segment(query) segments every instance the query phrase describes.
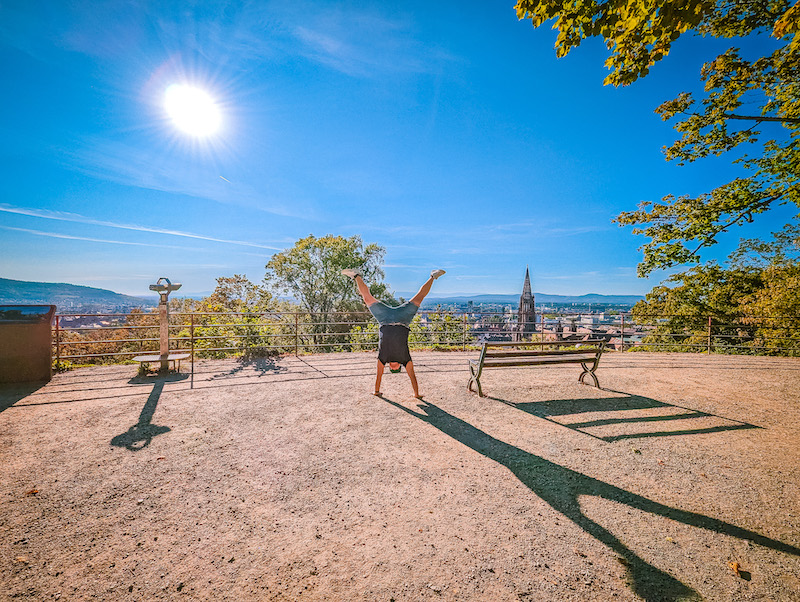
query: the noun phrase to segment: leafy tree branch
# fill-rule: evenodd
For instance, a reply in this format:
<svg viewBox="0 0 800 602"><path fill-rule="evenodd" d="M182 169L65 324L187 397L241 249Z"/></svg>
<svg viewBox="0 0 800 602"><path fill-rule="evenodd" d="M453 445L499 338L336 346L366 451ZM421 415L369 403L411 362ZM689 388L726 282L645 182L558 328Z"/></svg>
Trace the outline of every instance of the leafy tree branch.
<svg viewBox="0 0 800 602"><path fill-rule="evenodd" d="M769 34L779 42L774 51L749 61L734 46L704 64L699 75L704 87L702 99L685 92L655 109L664 121L674 120L680 138L664 150L665 158L680 165L735 151L732 161L742 168L743 175L696 197L668 195L659 203L643 202L636 211L622 212L615 221L650 239L643 246L639 273L642 277L656 269L701 262L700 251L718 243L721 235L777 206L793 204L800 208L800 1L792 5L786 0L610 0L603 2L576 0L517 0L517 17L529 19L537 27L550 20L557 31L556 54L562 57L588 37L603 37L611 54L605 63L611 71L604 83L617 86L630 84L648 74L651 66L668 55L672 44L682 35L690 32L703 36L733 39L759 34Z"/></svg>

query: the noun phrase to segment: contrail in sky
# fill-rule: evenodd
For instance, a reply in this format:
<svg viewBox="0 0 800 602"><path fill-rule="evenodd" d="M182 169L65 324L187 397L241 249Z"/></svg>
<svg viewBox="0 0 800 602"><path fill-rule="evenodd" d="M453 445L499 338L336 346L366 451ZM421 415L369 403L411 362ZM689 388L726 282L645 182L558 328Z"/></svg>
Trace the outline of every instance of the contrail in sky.
<svg viewBox="0 0 800 602"><path fill-rule="evenodd" d="M144 232L168 235L228 244L259 248L280 251L281 248L243 241L221 239L182 231L129 224L116 223L102 220L98 220L73 213L15 207L4 203L0 203L0 212L3 212L59 221L70 222Z"/></svg>
<svg viewBox="0 0 800 602"><path fill-rule="evenodd" d="M103 239L70 235L29 229L6 226L0 226L0 229L27 233L39 236L62 239L73 240L113 244L164 248L177 249L181 249L185 250L187 248L174 245L166 245L124 241Z"/></svg>

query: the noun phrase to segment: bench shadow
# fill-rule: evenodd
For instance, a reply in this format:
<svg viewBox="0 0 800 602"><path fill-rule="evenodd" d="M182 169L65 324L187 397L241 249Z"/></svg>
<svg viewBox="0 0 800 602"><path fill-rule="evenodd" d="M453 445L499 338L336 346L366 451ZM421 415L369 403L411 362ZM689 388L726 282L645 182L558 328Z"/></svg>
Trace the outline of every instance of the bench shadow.
<svg viewBox="0 0 800 602"><path fill-rule="evenodd" d="M124 433L114 436L110 442L111 446L123 447L131 451L138 451L147 447L155 436L169 432L170 428L166 426L160 426L152 424L152 420L165 384L169 382L179 382L190 377L185 374L170 374L155 377L139 376L130 379L129 384L138 384L153 383L153 388L145 404L140 413L137 423L132 426Z"/></svg>
<svg viewBox="0 0 800 602"><path fill-rule="evenodd" d="M617 553L628 574L629 586L638 596L650 601L701 600L699 593L673 576L640 558L610 531L584 514L579 503L580 496L598 497L689 525L757 544L784 553L800 557L800 549L757 533L718 519L668 506L559 465L497 439L429 402L419 404L420 411L416 411L383 397L389 404L429 424L454 440L507 468L527 487L555 510L568 518L584 531Z"/></svg>
<svg viewBox="0 0 800 602"><path fill-rule="evenodd" d="M11 407L19 401L31 395L46 385L46 382L37 382L33 383L24 383L0 384L0 413Z"/></svg>
<svg viewBox="0 0 800 602"><path fill-rule="evenodd" d="M747 429L758 429L763 427L710 413L660 401L645 397L606 389L602 390L619 395L607 398L564 399L547 401L518 403L496 397L487 396L487 398L500 402L545 420L606 442L612 442L621 440L711 433ZM631 426L660 423L668 427L671 421L681 421L700 418L712 418L725 423L712 426L699 426L695 428L683 428L686 422L681 422L681 427L663 429L658 431L630 432L606 436L599 436L585 430L589 428L618 425L627 425ZM623 413L629 410L669 409L672 413L662 415L644 416L616 416L576 422L560 422L553 417L568 416L584 413Z"/></svg>

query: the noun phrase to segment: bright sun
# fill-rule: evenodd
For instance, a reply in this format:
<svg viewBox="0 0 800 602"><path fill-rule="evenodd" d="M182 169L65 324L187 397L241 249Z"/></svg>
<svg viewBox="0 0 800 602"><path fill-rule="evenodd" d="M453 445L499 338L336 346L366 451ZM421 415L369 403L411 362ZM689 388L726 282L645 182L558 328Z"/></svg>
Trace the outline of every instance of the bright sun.
<svg viewBox="0 0 800 602"><path fill-rule="evenodd" d="M219 128L221 124L221 115L217 105L208 93L203 90L182 84L172 84L167 88L165 96L165 108L177 127L187 134L197 137L205 137L214 134Z"/></svg>

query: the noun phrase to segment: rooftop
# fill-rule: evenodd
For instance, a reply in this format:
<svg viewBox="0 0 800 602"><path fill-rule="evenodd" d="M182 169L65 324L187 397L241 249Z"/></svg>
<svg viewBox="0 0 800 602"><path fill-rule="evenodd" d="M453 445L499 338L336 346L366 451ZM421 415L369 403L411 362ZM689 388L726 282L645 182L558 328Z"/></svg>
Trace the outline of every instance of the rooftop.
<svg viewBox="0 0 800 602"><path fill-rule="evenodd" d="M578 368L566 366L488 371L482 378L486 399L467 392L467 352L413 352L424 401L413 399L406 374L384 374L383 398L373 397L375 354L328 354L237 362L204 360L176 375L136 377L136 365L99 367L58 374L44 387L0 387L0 586L13 597L169 600L184 595L196 600L338 599L359 600L475 600L795 599L800 593L800 359L686 354L606 353L597 372L603 390L577 384Z"/></svg>

